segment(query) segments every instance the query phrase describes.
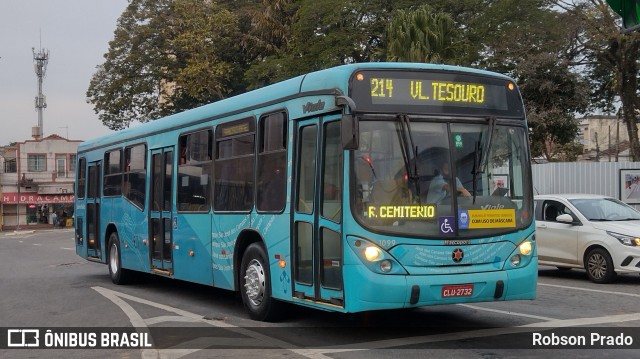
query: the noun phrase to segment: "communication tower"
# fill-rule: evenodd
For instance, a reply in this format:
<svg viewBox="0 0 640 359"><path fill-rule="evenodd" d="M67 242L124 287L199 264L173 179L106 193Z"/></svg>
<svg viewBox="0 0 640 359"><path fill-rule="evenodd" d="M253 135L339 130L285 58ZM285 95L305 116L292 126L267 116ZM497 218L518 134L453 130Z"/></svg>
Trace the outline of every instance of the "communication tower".
<svg viewBox="0 0 640 359"><path fill-rule="evenodd" d="M38 125L32 128L32 136L37 139L43 138L43 110L47 107L46 98L43 93L43 79L44 79L49 58L49 51L41 48L36 52L35 48L32 48L33 53L34 65L35 70L38 80L38 94L35 98L35 108L38 113Z"/></svg>

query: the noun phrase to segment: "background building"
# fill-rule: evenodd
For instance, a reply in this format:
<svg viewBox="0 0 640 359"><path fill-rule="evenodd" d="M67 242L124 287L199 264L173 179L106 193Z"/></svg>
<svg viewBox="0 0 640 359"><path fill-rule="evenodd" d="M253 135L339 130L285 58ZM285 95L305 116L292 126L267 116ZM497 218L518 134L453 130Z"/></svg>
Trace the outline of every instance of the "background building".
<svg viewBox="0 0 640 359"><path fill-rule="evenodd" d="M81 141L77 140L69 140L55 134L47 137L24 141L0 148L0 179L1 193L0 198L3 229L30 228L41 226L52 227L52 215L55 211L60 219L64 213L70 220L73 216L74 186L77 147Z"/></svg>
<svg viewBox="0 0 640 359"><path fill-rule="evenodd" d="M622 120L615 116L603 115L596 115L594 116L587 116L581 119L579 126L578 140L584 147L584 151L582 156L580 156L579 161L615 162L625 162L630 161L629 154L629 143L626 125Z"/></svg>

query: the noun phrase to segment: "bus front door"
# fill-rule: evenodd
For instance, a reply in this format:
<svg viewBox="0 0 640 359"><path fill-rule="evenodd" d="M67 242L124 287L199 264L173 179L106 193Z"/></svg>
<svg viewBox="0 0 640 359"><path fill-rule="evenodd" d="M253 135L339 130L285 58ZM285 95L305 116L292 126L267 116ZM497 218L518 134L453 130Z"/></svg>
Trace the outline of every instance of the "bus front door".
<svg viewBox="0 0 640 359"><path fill-rule="evenodd" d="M338 121L328 122L326 118L300 122L297 129L296 162L296 180L294 192L294 224L292 240L294 289L294 297L301 299L310 300L340 307L344 306L342 263L342 237L341 233L342 211L342 149L340 137L340 126Z"/></svg>
<svg viewBox="0 0 640 359"><path fill-rule="evenodd" d="M151 261L151 269L155 272L166 275L172 275L173 271L172 210L173 188L173 168L174 164L173 155L174 154L173 147L151 150L151 204L149 226L150 249Z"/></svg>
<svg viewBox="0 0 640 359"><path fill-rule="evenodd" d="M87 240L87 255L89 259L101 259L102 254L101 249L100 208L101 178L102 178L101 161L89 163L88 170L86 208L86 230L85 237Z"/></svg>

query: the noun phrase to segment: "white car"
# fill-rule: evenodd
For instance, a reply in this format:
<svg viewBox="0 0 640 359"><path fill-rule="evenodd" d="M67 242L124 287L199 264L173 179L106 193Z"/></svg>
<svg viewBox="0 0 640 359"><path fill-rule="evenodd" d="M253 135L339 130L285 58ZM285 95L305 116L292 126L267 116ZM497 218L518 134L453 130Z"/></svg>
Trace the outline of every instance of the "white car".
<svg viewBox="0 0 640 359"><path fill-rule="evenodd" d="M535 196L536 239L538 248L539 264L555 266L561 269L582 268L586 269L589 279L596 283L607 283L613 281L618 273L640 273L640 212L618 200L607 196L582 194L555 194Z"/></svg>

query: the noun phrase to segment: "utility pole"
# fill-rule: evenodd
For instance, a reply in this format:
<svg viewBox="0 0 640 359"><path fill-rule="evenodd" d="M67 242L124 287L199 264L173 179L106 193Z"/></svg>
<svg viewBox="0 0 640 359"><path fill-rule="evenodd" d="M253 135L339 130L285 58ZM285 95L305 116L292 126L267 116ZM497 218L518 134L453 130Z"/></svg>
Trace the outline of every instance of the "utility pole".
<svg viewBox="0 0 640 359"><path fill-rule="evenodd" d="M600 150L598 140L598 134L599 133L595 132L596 151L596 156L595 161L598 162L600 161Z"/></svg>
<svg viewBox="0 0 640 359"><path fill-rule="evenodd" d="M611 141L611 127L609 124L608 129L609 127L608 136L608 156L608 162L611 162L611 152L612 148Z"/></svg>
<svg viewBox="0 0 640 359"><path fill-rule="evenodd" d="M49 51L41 48L36 52L35 48L32 48L33 54L35 72L38 79L38 94L35 98L35 107L38 114L38 125L32 129L32 136L37 139L41 139L43 136L43 110L47 107L46 98L43 93L43 79L44 79L49 58Z"/></svg>
<svg viewBox="0 0 640 359"><path fill-rule="evenodd" d="M620 135L619 130L619 126L621 119L621 109L619 109L617 113L616 130L616 150L615 161L618 162L619 162L619 154L620 150L619 146L620 142L619 135Z"/></svg>

